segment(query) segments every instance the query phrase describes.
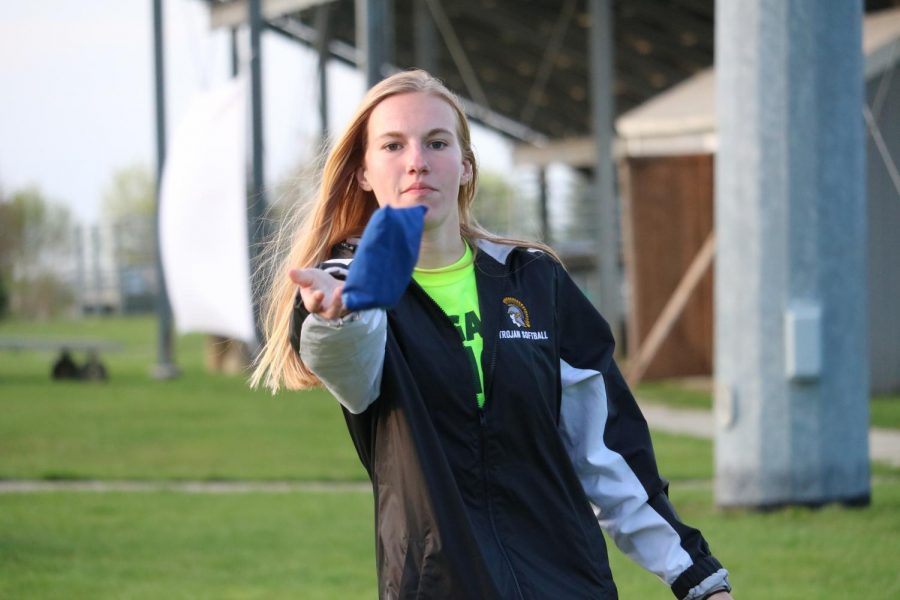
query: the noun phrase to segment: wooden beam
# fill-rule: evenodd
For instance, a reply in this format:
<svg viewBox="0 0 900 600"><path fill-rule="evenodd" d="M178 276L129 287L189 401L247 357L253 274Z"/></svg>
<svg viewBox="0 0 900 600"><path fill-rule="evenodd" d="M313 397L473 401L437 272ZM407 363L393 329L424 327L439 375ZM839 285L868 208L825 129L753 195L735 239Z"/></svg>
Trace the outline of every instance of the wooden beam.
<svg viewBox="0 0 900 600"><path fill-rule="evenodd" d="M613 157L618 160L626 157L694 155L699 154L714 154L718 147L718 134L714 131L665 136L639 137L629 138L617 137L613 143ZM521 144L514 146L512 155L513 163L519 165L530 165L538 167L545 167L553 163L564 164L574 168L592 168L597 154L593 138L564 138L541 145Z"/></svg>
<svg viewBox="0 0 900 600"><path fill-rule="evenodd" d="M514 147L512 156L514 164L526 164L540 167L555 163L560 163L576 167L593 167L596 161L596 141L591 137L570 138L548 142L540 146L521 144Z"/></svg>
<svg viewBox="0 0 900 600"><path fill-rule="evenodd" d="M210 25L212 29L223 27L235 27L247 23L248 7L248 0L237 0L224 4L217 3L210 6ZM332 0L262 0L262 15L265 20L273 19L288 14L296 12L318 5L334 1Z"/></svg>
<svg viewBox="0 0 900 600"><path fill-rule="evenodd" d="M439 0L426 0L433 20L462 79L470 97L484 107L491 108L488 98L482 87L476 72L447 14Z"/></svg>
<svg viewBox="0 0 900 600"><path fill-rule="evenodd" d="M633 356L640 344L638 333L639 311L639 304L636 299L640 292L637 268L637 249L635 243L634 208L632 193L631 167L628 160L618 160L617 165L621 217L621 242L626 281L630 281L630 292L628 296L629 306L625 306L625 329L626 353Z"/></svg>
<svg viewBox="0 0 900 600"><path fill-rule="evenodd" d="M636 351L634 360L630 361L626 377L630 386L634 386L638 384L683 311L693 292L706 272L711 267L715 252L715 233L711 232L694 258L647 335L644 341Z"/></svg>

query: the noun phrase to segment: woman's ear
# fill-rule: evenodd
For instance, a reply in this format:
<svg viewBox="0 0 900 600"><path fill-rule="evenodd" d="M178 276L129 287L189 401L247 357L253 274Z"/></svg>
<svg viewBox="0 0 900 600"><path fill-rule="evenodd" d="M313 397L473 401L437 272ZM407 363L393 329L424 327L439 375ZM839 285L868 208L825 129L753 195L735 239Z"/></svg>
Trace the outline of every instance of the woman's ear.
<svg viewBox="0 0 900 600"><path fill-rule="evenodd" d="M463 185L469 184L472 178L473 171L471 162L468 160L463 160L463 172L460 179L460 184Z"/></svg>
<svg viewBox="0 0 900 600"><path fill-rule="evenodd" d="M372 188L366 178L365 172L365 168L362 166L357 169L356 174L356 178L359 185L362 190L366 191L371 192Z"/></svg>

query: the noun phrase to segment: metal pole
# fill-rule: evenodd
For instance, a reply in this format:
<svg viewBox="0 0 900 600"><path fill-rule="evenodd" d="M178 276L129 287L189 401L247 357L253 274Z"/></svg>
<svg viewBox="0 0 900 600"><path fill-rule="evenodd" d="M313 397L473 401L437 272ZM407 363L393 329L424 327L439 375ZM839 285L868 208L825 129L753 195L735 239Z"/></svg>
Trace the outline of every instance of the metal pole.
<svg viewBox="0 0 900 600"><path fill-rule="evenodd" d="M360 55L360 67L365 73L368 88L374 85L383 79L382 70L385 59L384 29L385 23L385 0L357 0L355 5L357 24L356 34L357 40L357 48Z"/></svg>
<svg viewBox="0 0 900 600"><path fill-rule="evenodd" d="M395 64L395 37L396 33L395 18L395 0L381 0L381 16L382 14L381 38L383 47L382 64L389 66Z"/></svg>
<svg viewBox="0 0 900 600"><path fill-rule="evenodd" d="M366 0L367 5L366 18L366 71L367 81L369 88L383 79L382 68L385 61L384 32L384 0Z"/></svg>
<svg viewBox="0 0 900 600"><path fill-rule="evenodd" d="M157 361L152 371L152 376L157 379L171 379L177 377L179 372L173 361L172 316L162 264L159 240L159 214L162 174L165 161L166 142L164 49L163 30L163 13L162 0L154 0L153 6L156 120L157 163L156 184L156 213L155 218L156 266L159 294L157 303L158 325Z"/></svg>
<svg viewBox="0 0 900 600"><path fill-rule="evenodd" d="M264 165L262 97L261 46L262 17L260 0L249 0L249 11L251 58L250 62L251 76L252 143L253 190L251 196L248 200L249 254L251 278L256 273L262 241L265 237L263 215L265 206L264 183ZM263 338L260 325L260 308L259 299L254 292L253 304L254 318L258 342L261 343Z"/></svg>
<svg viewBox="0 0 900 600"><path fill-rule="evenodd" d="M262 97L261 48L261 35L262 27L261 4L260 0L250 0L249 5L250 38L251 54L250 64L251 70L251 94L252 128L253 188L257 202L253 203L258 208L262 208L263 194L263 130ZM259 212L254 211L255 216L259 216Z"/></svg>
<svg viewBox="0 0 900 600"><path fill-rule="evenodd" d="M84 311L87 294L85 287L87 283L86 279L85 256L84 227L78 224L74 229L74 238L75 240L74 249L76 257L76 265L77 269L76 274L76 291L78 304L79 316L84 316Z"/></svg>
<svg viewBox="0 0 900 600"><path fill-rule="evenodd" d="M239 62L238 39L238 28L235 26L230 29L230 49L231 71L232 78L238 75L240 68Z"/></svg>
<svg viewBox="0 0 900 600"><path fill-rule="evenodd" d="M546 172L546 167L542 166L538 168L539 207L540 217L540 224L541 240L547 244L551 244L551 239L548 209L548 188Z"/></svg>
<svg viewBox="0 0 900 600"><path fill-rule="evenodd" d="M590 0L591 26L589 30L590 70L590 87L596 151L596 161L594 167L594 192L597 204L599 274L600 290L599 306L618 340L622 333L622 306L619 264L619 251L615 186L612 151L614 107L613 96L613 40L611 0Z"/></svg>
<svg viewBox="0 0 900 600"><path fill-rule="evenodd" d="M100 226L95 224L91 229L91 262L93 278L95 314L102 314L101 308L103 305L104 291L103 280L100 261L101 246L100 239Z"/></svg>
<svg viewBox="0 0 900 600"><path fill-rule="evenodd" d="M331 24L330 13L331 5L327 3L318 6L316 16L317 42L316 46L318 55L317 73L319 88L319 102L320 132L323 149L327 143L328 129L328 99L327 68L329 56L329 44L331 40Z"/></svg>

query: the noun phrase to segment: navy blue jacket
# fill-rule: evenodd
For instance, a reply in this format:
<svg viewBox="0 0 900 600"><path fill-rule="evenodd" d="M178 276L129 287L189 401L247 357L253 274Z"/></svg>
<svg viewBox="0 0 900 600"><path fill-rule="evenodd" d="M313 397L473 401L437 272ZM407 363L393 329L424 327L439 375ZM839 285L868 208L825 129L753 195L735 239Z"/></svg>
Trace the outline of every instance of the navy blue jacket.
<svg viewBox="0 0 900 600"><path fill-rule="evenodd" d="M659 476L646 423L613 358L614 342L607 324L558 263L543 253L481 242L475 261L484 348L482 358L486 402L479 409L471 367L455 326L414 281L396 307L382 314L383 332L375 345L377 377L367 379L370 391L346 391L327 368L309 365L342 402L349 432L374 487L377 557L380 598L567 598L616 599L601 525L625 552L666 581L677 598L700 598L710 589L727 584L727 573L713 556L700 533L680 522L667 497L667 483ZM306 318L301 308L296 315L295 343L308 365L329 334L317 317ZM347 260L323 265L340 277ZM304 352L299 323L305 336L317 337ZM349 322L334 330L342 336L355 325ZM361 404L347 395L368 395Z"/></svg>

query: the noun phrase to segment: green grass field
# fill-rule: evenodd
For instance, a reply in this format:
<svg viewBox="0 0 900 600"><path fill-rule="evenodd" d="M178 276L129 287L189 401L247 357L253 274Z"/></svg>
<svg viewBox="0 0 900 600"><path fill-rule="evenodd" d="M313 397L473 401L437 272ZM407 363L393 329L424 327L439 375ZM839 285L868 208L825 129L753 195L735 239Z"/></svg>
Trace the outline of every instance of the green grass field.
<svg viewBox="0 0 900 600"><path fill-rule="evenodd" d="M264 494L84 493L0 494L0 598L88 598L92 599L221 598L373 598L375 594L371 496L358 492ZM704 531L720 559L730 568L737 597L747 599L893 599L900 593L900 575L896 567L896 552L900 531L900 477L876 483L874 503L867 509L792 509L768 513L719 512L712 509L708 485L673 486L673 498L683 518ZM671 599L668 588L615 551L611 550L611 561L622 598Z"/></svg>
<svg viewBox="0 0 900 600"><path fill-rule="evenodd" d="M267 392L249 390L244 377L205 374L202 366L203 340L202 336L180 337L175 357L184 374L175 381L156 381L147 376L154 359L154 323L149 319L86 320L79 323L41 324L28 328L22 323L0 327L0 335L27 335L51 337L91 337L121 341L125 351L103 356L111 376L107 383L48 380L52 352L25 352L5 355L0 363L0 396L4 418L0 420L0 478L77 479L274 479L364 480L365 476L333 400L324 392L285 393L274 397Z"/></svg>
<svg viewBox="0 0 900 600"><path fill-rule="evenodd" d="M319 599L372 598L375 586L370 497L362 493L189 495L172 493L52 493L0 496L0 598L168 599L223 598L314 598Z"/></svg>
<svg viewBox="0 0 900 600"><path fill-rule="evenodd" d="M243 377L205 374L202 365L203 340L200 335L179 338L176 357L185 374L175 381L155 381L147 375L153 360L153 322L145 318L100 320L30 325L19 323L0 326L0 335L27 335L51 337L92 337L120 341L126 350L103 357L111 374L107 383L53 382L48 377L53 352L25 352L6 355L0 365L0 479L64 479L337 480L366 480L335 403L324 391L288 392L275 396L248 388ZM689 459L710 444L700 440L655 434L662 469L672 479L711 478L711 462Z"/></svg>
<svg viewBox="0 0 900 600"><path fill-rule="evenodd" d="M178 338L177 362L186 371L181 378L163 383L147 377L154 357L154 327L151 319L115 319L46 324L0 323L0 335L87 336L121 341L125 351L105 357L112 378L105 384L51 382L47 376L52 353L0 354L0 479L217 480L365 481L335 402L320 392L272 395L247 389L244 378L204 374L201 336ZM0 494L0 598L54 598L375 598L371 494L357 491L190 494L170 492L53 492ZM672 498L685 520L703 530L718 556L730 567L737 598L894 598L900 596L900 575L895 558L900 542L900 470L875 465L872 506L864 509L791 509L764 513L716 510L712 504L712 447L709 441L655 433L654 438L661 472L672 481ZM669 589L612 549L611 558L622 598L671 599ZM688 406L697 398L674 402Z"/></svg>
<svg viewBox="0 0 900 600"><path fill-rule="evenodd" d="M240 379L210 376L191 371L175 382L155 382L144 376L113 375L109 383L48 382L45 375L6 377L3 372L0 390L4 417L0 422L0 478L75 479L306 479L339 480L366 478L352 445L348 441L342 418L333 401L323 393L286 394L277 397L249 390Z"/></svg>

